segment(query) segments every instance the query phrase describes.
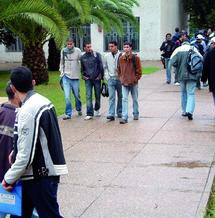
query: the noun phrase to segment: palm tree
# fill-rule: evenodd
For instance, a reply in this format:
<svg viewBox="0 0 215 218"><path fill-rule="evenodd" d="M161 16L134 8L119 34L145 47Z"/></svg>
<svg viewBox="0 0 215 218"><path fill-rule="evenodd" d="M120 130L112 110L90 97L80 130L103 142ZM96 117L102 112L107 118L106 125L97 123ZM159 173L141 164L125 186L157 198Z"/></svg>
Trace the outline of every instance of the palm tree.
<svg viewBox="0 0 215 218"><path fill-rule="evenodd" d="M50 6L42 0L0 0L0 24L5 27L11 30L15 34L20 37L24 45L23 58L22 64L29 67L32 71L34 79L35 79L37 84L48 82L48 74L45 57L43 49L43 45L50 36L54 37L58 45L62 46L68 33L66 25L62 18L54 8Z"/></svg>

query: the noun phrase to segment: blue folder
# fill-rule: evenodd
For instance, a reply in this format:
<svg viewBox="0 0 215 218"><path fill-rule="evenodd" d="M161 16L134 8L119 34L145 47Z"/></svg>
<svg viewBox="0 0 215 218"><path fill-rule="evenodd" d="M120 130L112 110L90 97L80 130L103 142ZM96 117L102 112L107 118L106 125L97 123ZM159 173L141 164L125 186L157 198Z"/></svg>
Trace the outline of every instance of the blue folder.
<svg viewBox="0 0 215 218"><path fill-rule="evenodd" d="M20 181L18 182L17 182L15 186L11 192L7 192L2 186L0 183L0 212L7 214L11 214L15 215L20 216L22 215L21 210L22 212L22 185Z"/></svg>

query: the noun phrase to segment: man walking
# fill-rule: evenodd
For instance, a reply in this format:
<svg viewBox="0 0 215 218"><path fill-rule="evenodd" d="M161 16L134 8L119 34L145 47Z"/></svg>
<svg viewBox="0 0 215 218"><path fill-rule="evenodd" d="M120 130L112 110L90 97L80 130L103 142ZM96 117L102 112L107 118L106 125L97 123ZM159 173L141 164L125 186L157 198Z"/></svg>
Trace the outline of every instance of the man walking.
<svg viewBox="0 0 215 218"><path fill-rule="evenodd" d="M204 61L203 69L202 82L206 82L208 80L209 87L209 91L212 92L214 103L215 106L215 60L215 37L213 37L210 42L211 44L211 49L206 53Z"/></svg>
<svg viewBox="0 0 215 218"><path fill-rule="evenodd" d="M31 217L34 207L37 210L39 217L50 218L60 218L62 217L59 212L59 206L57 202L57 192L60 175L67 174L68 172L65 162L63 151L61 136L55 111L54 107L48 99L38 94L33 91L33 86L35 82L32 78L32 73L27 67L19 67L11 70L11 77L12 89L21 101L22 105L18 113L18 123L17 127L18 133L18 139L15 143L17 152L15 161L3 178L2 185L6 190L10 191L17 180L22 179L23 188L22 203L22 218Z"/></svg>
<svg viewBox="0 0 215 218"><path fill-rule="evenodd" d="M181 91L181 100L182 112L182 116L187 116L189 120L193 120L193 114L195 107L195 90L197 81L201 76L201 72L194 74L190 73L188 69L188 59L189 51L191 48L190 43L186 40L183 44L174 51L171 57L171 63L176 69L177 77L180 83ZM202 58L201 54L198 51L195 47L193 47L193 51L195 52Z"/></svg>
<svg viewBox="0 0 215 218"><path fill-rule="evenodd" d="M61 74L60 76L62 81L64 93L66 104L65 115L63 118L64 120L71 119L72 113L71 95L71 91L72 91L75 98L75 106L79 116L83 115L82 114L82 106L80 96L80 80L79 82L80 74L80 63L79 63L81 56L81 51L79 48L75 47L74 48L74 44L73 39L68 39L67 41L67 45L61 52L60 69L58 70L62 73Z"/></svg>
<svg viewBox="0 0 215 218"><path fill-rule="evenodd" d="M118 68L118 73L122 86L122 119L120 120L120 124L124 124L128 122L128 98L129 92L131 92L133 103L133 119L138 121L139 117L138 94L138 81L141 77L142 76L142 72L140 58L134 54L132 52L132 44L128 42L125 42L123 46L124 53L122 55L119 59Z"/></svg>
<svg viewBox="0 0 215 218"><path fill-rule="evenodd" d="M88 42L84 44L84 47L85 53L81 58L81 69L82 77L85 81L86 89L87 111L85 119L85 120L89 120L93 118L94 114L96 116L101 116L100 109L101 89L101 80L102 80L104 76L104 72L103 65L100 53L96 52L93 51L91 43ZM92 94L93 89L94 87L95 99L95 106L93 109Z"/></svg>
<svg viewBox="0 0 215 218"><path fill-rule="evenodd" d="M121 53L119 51L117 47L117 43L116 41L112 41L110 42L109 43L109 49L110 51L105 57L104 63L105 77L108 82L109 100L109 107L107 119L111 121L115 120L115 112L118 112L117 113L118 118L121 118L122 116L122 88L121 83L118 76L117 67L118 63L118 59ZM115 98L116 92L117 94L117 110L115 111L115 104L116 106Z"/></svg>
<svg viewBox="0 0 215 218"><path fill-rule="evenodd" d="M171 66L169 60L170 62L170 57L173 52L175 48L175 43L172 41L171 34L169 33L166 34L166 39L162 44L160 48L160 51L164 52L162 54L163 58L164 56L166 71L166 83L169 84L171 83Z"/></svg>

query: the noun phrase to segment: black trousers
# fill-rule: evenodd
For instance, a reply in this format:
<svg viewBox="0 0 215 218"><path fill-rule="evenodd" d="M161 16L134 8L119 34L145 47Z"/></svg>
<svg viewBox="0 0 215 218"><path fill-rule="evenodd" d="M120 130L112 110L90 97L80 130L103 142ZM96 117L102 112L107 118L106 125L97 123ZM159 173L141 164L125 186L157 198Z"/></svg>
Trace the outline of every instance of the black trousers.
<svg viewBox="0 0 215 218"><path fill-rule="evenodd" d="M35 207L37 211L40 218L64 218L60 215L59 210L59 206L57 202L57 192L59 180L59 177L40 177L42 178L31 180L29 180L23 181L22 202L22 218L31 218L32 216L33 210ZM18 216L11 216L11 218L18 218Z"/></svg>

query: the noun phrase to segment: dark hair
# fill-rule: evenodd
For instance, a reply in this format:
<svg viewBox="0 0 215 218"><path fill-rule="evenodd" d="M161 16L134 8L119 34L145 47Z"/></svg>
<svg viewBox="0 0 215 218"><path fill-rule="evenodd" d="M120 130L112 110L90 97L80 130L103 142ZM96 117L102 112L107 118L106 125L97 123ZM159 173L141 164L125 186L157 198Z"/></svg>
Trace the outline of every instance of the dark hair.
<svg viewBox="0 0 215 218"><path fill-rule="evenodd" d="M169 36L171 37L172 36L171 33L167 33L166 36L166 37Z"/></svg>
<svg viewBox="0 0 215 218"><path fill-rule="evenodd" d="M83 46L85 49L86 45L91 44L91 42L86 42L88 41L84 42Z"/></svg>
<svg viewBox="0 0 215 218"><path fill-rule="evenodd" d="M175 30L175 32L179 32L179 27L176 27Z"/></svg>
<svg viewBox="0 0 215 218"><path fill-rule="evenodd" d="M65 42L73 42L74 44L74 42L73 38L67 38L67 41Z"/></svg>
<svg viewBox="0 0 215 218"><path fill-rule="evenodd" d="M128 42L124 42L123 46L126 45L130 46L132 49L132 43Z"/></svg>
<svg viewBox="0 0 215 218"><path fill-rule="evenodd" d="M9 100L15 99L14 98L14 93L11 87L12 84L11 81L8 81L7 85L5 90Z"/></svg>
<svg viewBox="0 0 215 218"><path fill-rule="evenodd" d="M115 41L111 41L107 44L115 44L113 45L118 46L118 43Z"/></svg>
<svg viewBox="0 0 215 218"><path fill-rule="evenodd" d="M21 66L23 67L18 67L11 70L11 74L10 79L13 86L19 91L24 93L28 92L28 91L33 89L32 78L32 72L26 67Z"/></svg>

